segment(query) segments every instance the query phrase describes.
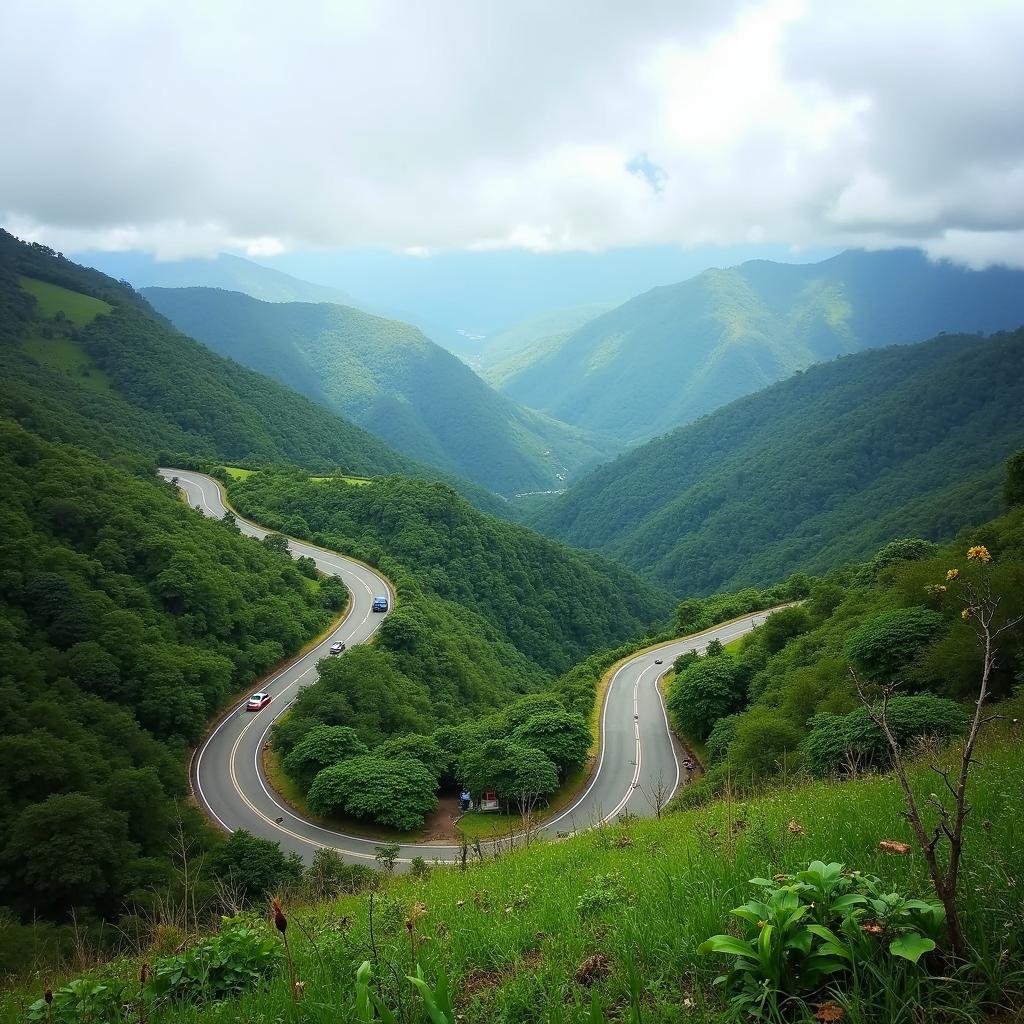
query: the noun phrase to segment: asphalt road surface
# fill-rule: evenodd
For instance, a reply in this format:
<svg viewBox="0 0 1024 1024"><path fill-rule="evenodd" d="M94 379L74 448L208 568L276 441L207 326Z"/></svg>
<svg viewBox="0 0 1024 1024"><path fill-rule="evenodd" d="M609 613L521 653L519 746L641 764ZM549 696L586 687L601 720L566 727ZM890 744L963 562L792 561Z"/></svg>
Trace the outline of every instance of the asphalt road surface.
<svg viewBox="0 0 1024 1024"><path fill-rule="evenodd" d="M347 616L326 639L265 682L262 688L272 696L271 704L257 713L247 713L244 702L220 722L196 750L191 767L193 790L206 813L227 831L242 829L276 841L310 861L318 848L334 849L351 862L373 862L380 841L329 830L297 815L272 790L263 773L260 754L275 720L285 712L301 688L317 680L317 665L337 639L350 646L370 640L386 616L370 611L373 597L384 594L393 608L394 590L384 577L364 564L304 542L290 540L292 554L312 557L321 571L341 577L352 596ZM760 612L638 654L619 667L607 688L601 718L601 748L597 765L585 790L571 805L538 830L552 837L612 820L625 811L646 817L654 814L686 779L682 752L673 739L657 681L679 655L689 650L702 651L715 638L726 644L762 623L769 613ZM161 476L176 481L193 508L218 519L228 512L219 483L207 475L183 470L160 469ZM419 855L428 860L455 860L460 852L459 846L427 843L401 845L399 864ZM242 533L260 539L269 532L238 517Z"/></svg>

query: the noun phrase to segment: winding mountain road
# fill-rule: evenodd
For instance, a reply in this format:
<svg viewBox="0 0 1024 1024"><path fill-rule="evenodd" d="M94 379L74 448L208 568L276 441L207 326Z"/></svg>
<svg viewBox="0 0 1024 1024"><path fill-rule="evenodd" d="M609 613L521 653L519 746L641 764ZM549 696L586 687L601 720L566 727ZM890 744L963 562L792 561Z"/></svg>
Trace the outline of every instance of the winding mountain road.
<svg viewBox="0 0 1024 1024"><path fill-rule="evenodd" d="M289 547L293 555L313 558L322 572L340 577L353 595L346 617L327 638L266 681L262 688L272 696L272 702L258 713L246 713L244 704L224 717L195 751L191 766L192 787L203 810L228 832L243 829L275 841L309 861L319 848L334 849L351 862L373 862L380 841L329 830L298 815L273 791L263 772L260 754L275 720L286 711L301 688L317 680L317 665L337 639L350 646L370 640L386 616L371 611L372 597L386 594L393 608L395 595L389 581L368 566L311 544L291 539ZM601 747L597 765L585 790L571 805L538 830L552 837L613 819L623 812L649 816L673 794L685 775L681 752L672 736L657 681L676 657L689 650L702 651L715 638L725 644L762 623L770 612L757 612L695 635L642 651L620 665L607 687L601 717ZM219 482L197 472L161 468L162 477L176 481L192 507L219 519L228 511ZM417 855L429 860L455 860L461 848L443 843L402 844L397 861L404 864ZM238 516L238 526L244 534L261 539L269 532Z"/></svg>

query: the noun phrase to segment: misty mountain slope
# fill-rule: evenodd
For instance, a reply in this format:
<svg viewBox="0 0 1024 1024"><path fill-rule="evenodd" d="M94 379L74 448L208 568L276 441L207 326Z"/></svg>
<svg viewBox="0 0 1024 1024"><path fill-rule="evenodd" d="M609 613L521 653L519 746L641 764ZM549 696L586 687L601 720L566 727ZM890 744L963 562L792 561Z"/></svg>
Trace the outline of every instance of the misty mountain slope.
<svg viewBox="0 0 1024 1024"><path fill-rule="evenodd" d="M501 391L514 399L583 428L609 432L626 441L649 437L683 424L814 363L839 355L895 343L910 343L943 331L988 331L1012 328L1024 321L1024 273L999 269L975 272L944 264L932 264L916 250L898 250L876 253L850 251L818 264L792 265L757 260L729 270L710 270L680 284L653 289L575 330L554 346L541 346L501 379Z"/></svg>
<svg viewBox="0 0 1024 1024"><path fill-rule="evenodd" d="M534 361L547 350L555 348L573 331L613 308L610 303L596 303L547 311L519 322L481 340L478 352L466 358L487 381L500 390L502 382L521 367Z"/></svg>
<svg viewBox="0 0 1024 1024"><path fill-rule="evenodd" d="M497 492L507 494L560 487L565 477L593 465L611 453L612 447L537 412L523 408L489 388L465 364L407 324L374 316L350 307L327 304L265 303L239 293L210 289L144 289L145 297L179 328L209 345L212 349L271 376L354 421L409 456L463 476Z"/></svg>
<svg viewBox="0 0 1024 1024"><path fill-rule="evenodd" d="M822 571L842 561L860 558L901 534L942 537L967 523L983 520L994 512L1002 461L1024 443L1024 329L988 337L948 335L925 343L870 351L818 365L634 450L589 475L537 514L534 525L560 539L616 557L679 593L701 593L776 580L796 570Z"/></svg>
<svg viewBox="0 0 1024 1024"><path fill-rule="evenodd" d="M43 247L27 245L0 230L0 417L14 420L45 438L80 445L104 456L143 455L150 459L165 458L285 462L327 471L341 469L361 476L400 474L431 478L445 477L404 456L364 430L278 382L220 356L175 329L138 294L95 270L79 266ZM489 511L500 511L500 501L473 484L446 477L476 504Z"/></svg>
<svg viewBox="0 0 1024 1024"><path fill-rule="evenodd" d="M221 253L209 259L197 258L174 260L158 260L145 252L129 251L125 252L90 252L80 256L83 262L110 276L129 281L135 288L154 287L208 287L239 291L268 302L328 302L352 304L357 301L343 290L307 281L229 253Z"/></svg>

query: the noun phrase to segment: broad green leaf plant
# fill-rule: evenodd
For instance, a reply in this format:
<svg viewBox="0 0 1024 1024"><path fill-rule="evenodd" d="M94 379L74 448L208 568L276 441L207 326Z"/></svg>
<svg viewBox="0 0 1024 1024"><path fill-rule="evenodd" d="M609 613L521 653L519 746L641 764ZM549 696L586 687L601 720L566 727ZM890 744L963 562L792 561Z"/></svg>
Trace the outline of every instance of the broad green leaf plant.
<svg viewBox="0 0 1024 1024"><path fill-rule="evenodd" d="M820 995L829 984L836 988L844 976L855 974L859 968L880 958L894 958L917 965L921 957L936 948L935 937L941 935L946 918L941 903L910 898L886 890L878 877L845 869L843 864L815 861L796 875L779 875L773 880L755 878L750 881L762 894L731 911L746 924L744 937L726 934L714 935L697 948L700 954L721 954L735 958L731 971L715 980L733 993L732 1004L737 1014L773 1019L795 1001Z"/></svg>

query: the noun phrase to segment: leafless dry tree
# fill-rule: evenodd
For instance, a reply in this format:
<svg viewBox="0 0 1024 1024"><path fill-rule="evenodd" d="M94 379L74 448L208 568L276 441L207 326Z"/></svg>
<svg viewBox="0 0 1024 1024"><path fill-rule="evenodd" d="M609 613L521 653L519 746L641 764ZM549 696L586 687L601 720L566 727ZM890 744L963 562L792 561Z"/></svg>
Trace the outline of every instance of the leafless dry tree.
<svg viewBox="0 0 1024 1024"><path fill-rule="evenodd" d="M932 764L932 769L942 780L947 796L946 802L933 793L923 802L915 795L907 774L907 756L891 725L888 711L897 683L890 683L882 687L879 701L872 700L855 670L850 669L858 697L871 720L881 732L889 748L894 769L905 799L906 815L926 862L933 887L945 910L951 950L956 957L964 957L965 943L958 911L957 894L964 842L964 823L971 809L967 794L975 748L982 727L1000 716L986 714L993 672L997 666L998 651L996 643L998 637L1024 620L1022 615L998 623L1000 598L994 594L988 569L991 556L984 546L974 546L968 550L967 559L978 564L977 580L964 578L956 568L948 571L946 580L960 583L966 602L961 616L973 624L982 652L982 664L975 707L956 769L951 771ZM924 808L931 808L936 822L930 826L926 823ZM939 850L944 844L949 847L944 863Z"/></svg>

